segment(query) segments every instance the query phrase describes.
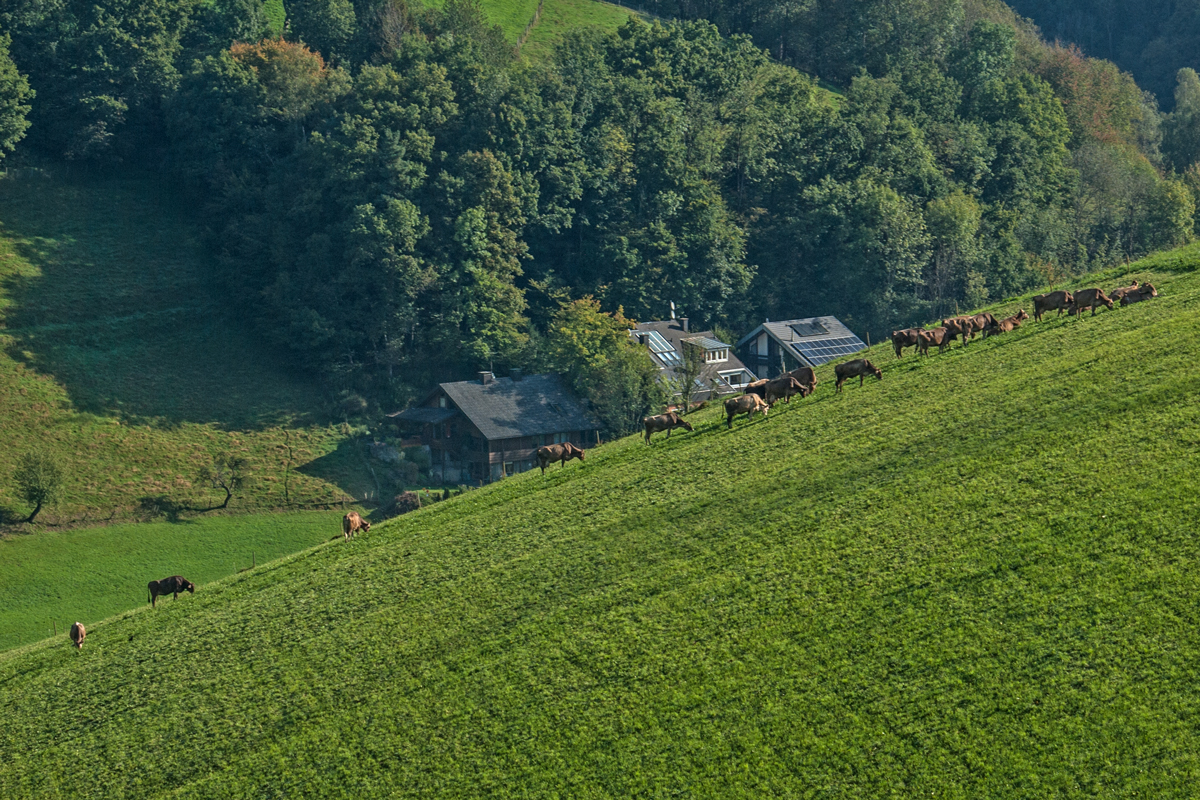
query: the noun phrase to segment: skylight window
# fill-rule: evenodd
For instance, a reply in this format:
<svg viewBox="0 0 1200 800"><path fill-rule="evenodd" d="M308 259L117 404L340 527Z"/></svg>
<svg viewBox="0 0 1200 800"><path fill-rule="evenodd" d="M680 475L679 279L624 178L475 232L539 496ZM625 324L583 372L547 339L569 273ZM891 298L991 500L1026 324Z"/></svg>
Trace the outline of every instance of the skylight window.
<svg viewBox="0 0 1200 800"><path fill-rule="evenodd" d="M646 342L651 352L665 365L669 367L675 367L682 365L682 359L680 355L662 335L656 331L651 331L646 334Z"/></svg>

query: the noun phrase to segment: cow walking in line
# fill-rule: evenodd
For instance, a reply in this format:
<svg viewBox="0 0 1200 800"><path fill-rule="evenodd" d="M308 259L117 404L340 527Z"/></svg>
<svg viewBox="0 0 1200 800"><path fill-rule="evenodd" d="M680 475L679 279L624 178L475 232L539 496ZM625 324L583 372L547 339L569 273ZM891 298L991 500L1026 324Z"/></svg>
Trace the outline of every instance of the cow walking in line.
<svg viewBox="0 0 1200 800"><path fill-rule="evenodd" d="M669 412L664 414L642 418L645 431L645 442L649 444L652 432L660 432L666 430L668 439L673 429L681 427L690 432L694 430L692 425L675 412Z"/></svg>
<svg viewBox="0 0 1200 800"><path fill-rule="evenodd" d="M171 593L176 600L180 593L186 592L194 593L194 584L181 576L177 575L160 580L149 582L148 587L149 592L148 601L152 603L152 607L156 607L156 600L158 596L164 596Z"/></svg>
<svg viewBox="0 0 1200 800"><path fill-rule="evenodd" d="M860 388L866 375L874 375L877 379L882 380L882 371L866 359L856 359L835 366L835 374L837 378L836 387L837 391L841 393L843 382L856 376L860 378Z"/></svg>
<svg viewBox="0 0 1200 800"><path fill-rule="evenodd" d="M773 405L777 400L781 399L790 404L791 395L800 394L803 398L805 394L804 385L794 377L790 375L784 375L767 383L764 401L769 405Z"/></svg>
<svg viewBox="0 0 1200 800"><path fill-rule="evenodd" d="M569 442L559 444L553 444L539 447L537 451L537 459L543 475L548 465L558 460L564 468L567 461L574 459L585 460L585 451Z"/></svg>
<svg viewBox="0 0 1200 800"><path fill-rule="evenodd" d="M355 536L358 531L369 532L370 527L370 523L361 517L357 512L351 511L344 516L342 522L342 528L345 540L349 540Z"/></svg>
<svg viewBox="0 0 1200 800"><path fill-rule="evenodd" d="M910 328L892 332L891 338L897 359L902 357L903 348L911 346L915 346L919 348L920 342L920 335L921 329L917 328Z"/></svg>
<svg viewBox="0 0 1200 800"><path fill-rule="evenodd" d="M920 355L928 355L929 346L937 346L939 354L943 353L945 349L949 344L951 340L950 334L947 328L943 327L939 327L931 330L923 330L919 332L919 339L918 348Z"/></svg>
<svg viewBox="0 0 1200 800"><path fill-rule="evenodd" d="M1114 302L1104 294L1100 288L1090 288L1074 292L1074 300L1068 312L1069 316L1081 315L1083 311L1091 309L1091 316L1095 315L1097 306L1104 305L1111 311L1114 306Z"/></svg>
<svg viewBox="0 0 1200 800"><path fill-rule="evenodd" d="M754 413L759 412L766 418L770 407L763 399L756 394L747 394L737 397L733 397L725 400L724 405L727 416L727 427L731 429L734 417L743 413L747 415L748 419L752 419Z"/></svg>
<svg viewBox="0 0 1200 800"><path fill-rule="evenodd" d="M71 627L69 631L69 637L75 645L77 649L81 650L86 636L86 630L84 625L77 621Z"/></svg>
<svg viewBox="0 0 1200 800"><path fill-rule="evenodd" d="M1035 321L1041 321L1044 313L1049 310L1057 310L1060 317L1064 310L1070 310L1075 299L1070 291L1062 290L1039 295L1032 298L1034 306L1034 317Z"/></svg>

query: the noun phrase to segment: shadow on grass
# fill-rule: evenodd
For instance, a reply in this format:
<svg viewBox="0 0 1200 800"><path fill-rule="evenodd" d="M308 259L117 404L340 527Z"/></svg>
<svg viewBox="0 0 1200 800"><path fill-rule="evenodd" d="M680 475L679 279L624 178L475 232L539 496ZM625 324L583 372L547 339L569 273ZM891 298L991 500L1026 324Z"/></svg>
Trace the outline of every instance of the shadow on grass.
<svg viewBox="0 0 1200 800"><path fill-rule="evenodd" d="M7 356L65 386L74 409L164 427L190 422L215 424L228 429L256 429L281 424L307 424L324 420L324 399L314 380L265 345L250 323L231 307L217 275L215 260L199 243L199 233L170 187L156 178L131 180L70 180L0 179L0 237L8 239L16 257L0 263L0 305L9 338Z"/></svg>

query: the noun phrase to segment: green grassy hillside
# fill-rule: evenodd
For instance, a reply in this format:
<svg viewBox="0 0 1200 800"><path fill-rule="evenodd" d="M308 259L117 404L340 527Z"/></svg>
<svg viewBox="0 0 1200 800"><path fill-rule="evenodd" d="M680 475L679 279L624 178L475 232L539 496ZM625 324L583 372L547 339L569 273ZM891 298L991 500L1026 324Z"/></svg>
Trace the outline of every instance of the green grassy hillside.
<svg viewBox="0 0 1200 800"><path fill-rule="evenodd" d="M171 187L149 180L76 180L28 177L0 178L0 522L29 513L9 479L23 453L39 447L56 456L68 476L62 504L45 512L44 522L83 522L134 515L143 498L166 497L180 503L204 506L224 496L196 485L199 467L216 452L227 451L248 457L260 479L236 504L245 509L332 501L349 493L358 498L374 487L345 436L327 425L326 403L309 377L281 367L279 356L263 346L245 321L223 306L210 259Z"/></svg>
<svg viewBox="0 0 1200 800"><path fill-rule="evenodd" d="M207 583L249 567L301 551L340 534L342 510L333 511L213 517L178 523L124 524L98 528L48 532L35 536L17 536L0 539L0 650L46 638L55 624L61 633L77 620L98 620L145 604L147 582L179 573L198 583Z"/></svg>
<svg viewBox="0 0 1200 800"><path fill-rule="evenodd" d="M84 651L74 652L64 636L0 655L0 796L158 797L438 796L1189 797L1200 777L1200 543L1197 538L1200 425L1200 248L1131 268L1160 286L1162 298L1093 317L1053 319L923 360L874 348L885 377L835 395L828 367L814 396L727 431L713 408L695 415L696 430L644 445L634 437L594 450L583 463L523 475L382 525L352 543L334 542L198 589L194 596L94 623Z"/></svg>

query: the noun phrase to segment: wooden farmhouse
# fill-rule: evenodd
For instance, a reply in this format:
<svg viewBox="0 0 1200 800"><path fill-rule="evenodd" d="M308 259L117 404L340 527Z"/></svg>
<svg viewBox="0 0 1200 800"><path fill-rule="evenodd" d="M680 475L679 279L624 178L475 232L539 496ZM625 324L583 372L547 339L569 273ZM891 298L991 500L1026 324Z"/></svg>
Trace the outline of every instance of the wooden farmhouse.
<svg viewBox="0 0 1200 800"><path fill-rule="evenodd" d="M802 366L816 367L838 358L865 349L866 344L835 317L824 316L778 322L766 321L741 339L736 348L742 359L760 378L773 378Z"/></svg>
<svg viewBox="0 0 1200 800"><path fill-rule="evenodd" d="M555 374L523 376L515 370L511 377L497 378L490 372L481 372L479 380L441 383L416 406L388 416L404 427L418 430L423 444L430 447L433 476L447 483L489 483L530 469L537 465L536 451L541 445L568 442L587 448L598 443L600 424Z"/></svg>

